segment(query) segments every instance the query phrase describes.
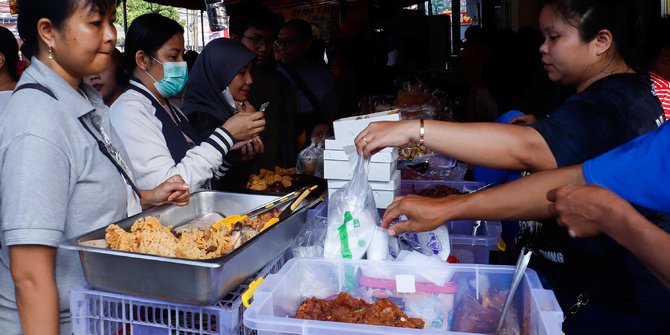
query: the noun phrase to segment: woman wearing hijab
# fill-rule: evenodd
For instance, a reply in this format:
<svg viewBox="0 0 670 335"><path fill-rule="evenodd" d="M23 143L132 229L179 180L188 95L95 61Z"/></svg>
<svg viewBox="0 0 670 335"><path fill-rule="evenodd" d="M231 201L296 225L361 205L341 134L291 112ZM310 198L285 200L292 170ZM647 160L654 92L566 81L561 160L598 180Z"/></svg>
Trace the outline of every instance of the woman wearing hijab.
<svg viewBox="0 0 670 335"><path fill-rule="evenodd" d="M188 75L186 64L183 60L184 47L183 28L175 21L158 14L144 14L132 22L126 37L126 65L132 76L128 90L120 96L111 108L111 119L128 151L139 187L153 187L172 175L180 174L192 190L208 188L210 179L222 176L230 166L224 159L227 153L235 147L236 142L251 139L264 130L265 122L263 115L250 106L234 116L212 125L211 131L203 138L192 128L184 114L168 100L180 93L186 83ZM254 54L248 53L247 59L252 59Z"/></svg>
<svg viewBox="0 0 670 335"><path fill-rule="evenodd" d="M197 59L190 73L190 77L186 85L182 108L199 136L207 136L213 132L219 124L256 110L247 100L251 86L253 82L251 75L252 63L256 55L250 51L238 41L223 38L211 41L203 50ZM255 137L245 143L239 152L229 154L227 160L236 162L236 168L227 171L225 178L216 188L232 191L239 191L248 178L251 168L249 160L262 153L264 148L260 137Z"/></svg>

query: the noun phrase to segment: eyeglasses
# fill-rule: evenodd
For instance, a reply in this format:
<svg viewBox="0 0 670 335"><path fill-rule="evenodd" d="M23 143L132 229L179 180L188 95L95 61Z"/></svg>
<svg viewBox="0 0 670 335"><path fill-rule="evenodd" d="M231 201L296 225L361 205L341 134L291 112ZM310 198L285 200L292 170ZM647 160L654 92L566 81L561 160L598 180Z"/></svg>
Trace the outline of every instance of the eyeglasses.
<svg viewBox="0 0 670 335"><path fill-rule="evenodd" d="M289 38L287 38L281 39L279 38L274 41L274 46L277 47L284 47L284 48L293 44L298 41L299 41L299 38L293 37Z"/></svg>
<svg viewBox="0 0 670 335"><path fill-rule="evenodd" d="M254 36L243 36L243 38L245 38L249 40L257 47L264 45L268 47L272 45L276 42L274 38L263 38L262 36L256 35L252 35Z"/></svg>

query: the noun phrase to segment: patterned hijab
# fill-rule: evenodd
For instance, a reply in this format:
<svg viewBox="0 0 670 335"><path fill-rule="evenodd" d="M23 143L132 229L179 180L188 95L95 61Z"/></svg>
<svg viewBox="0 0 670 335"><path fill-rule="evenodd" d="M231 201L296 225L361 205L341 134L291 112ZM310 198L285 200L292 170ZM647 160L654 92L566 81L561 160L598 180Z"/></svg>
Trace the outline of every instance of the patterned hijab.
<svg viewBox="0 0 670 335"><path fill-rule="evenodd" d="M193 66L186 85L183 103L181 109L187 115L198 112L210 114L223 122L233 115L234 111L224 97L223 92L239 71L256 57L255 53L249 50L238 41L225 38L218 38L207 44Z"/></svg>

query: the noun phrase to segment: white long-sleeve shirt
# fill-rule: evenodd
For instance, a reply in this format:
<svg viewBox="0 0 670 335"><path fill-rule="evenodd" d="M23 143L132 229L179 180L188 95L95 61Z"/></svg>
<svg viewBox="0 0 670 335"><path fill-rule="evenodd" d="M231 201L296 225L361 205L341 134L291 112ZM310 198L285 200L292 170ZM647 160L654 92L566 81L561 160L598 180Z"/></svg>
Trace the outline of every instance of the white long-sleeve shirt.
<svg viewBox="0 0 670 335"><path fill-rule="evenodd" d="M230 133L222 127L218 127L213 134L199 144L188 150L184 158L179 162L175 162L172 157L165 138L162 132L162 122L155 116L156 110L149 99L135 90L128 90L119 97L110 108L110 114L112 125L120 137L130 158L133 172L137 186L141 189L150 189L157 186L173 175L181 175L189 186L191 191L202 189L206 182L214 176L221 176L231 166L223 159L234 143L234 139ZM151 94L140 82L130 82Z"/></svg>

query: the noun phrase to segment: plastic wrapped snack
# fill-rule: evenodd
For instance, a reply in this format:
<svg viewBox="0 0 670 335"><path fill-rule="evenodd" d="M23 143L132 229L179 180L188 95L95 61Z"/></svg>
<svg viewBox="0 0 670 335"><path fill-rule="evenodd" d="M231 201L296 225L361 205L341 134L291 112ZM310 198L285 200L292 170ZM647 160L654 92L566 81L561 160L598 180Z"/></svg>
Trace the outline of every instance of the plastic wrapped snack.
<svg viewBox="0 0 670 335"><path fill-rule="evenodd" d="M297 162L297 166L296 166L298 173L317 176L318 177L323 177L324 142L318 141L314 137L311 144L306 148L299 153Z"/></svg>

